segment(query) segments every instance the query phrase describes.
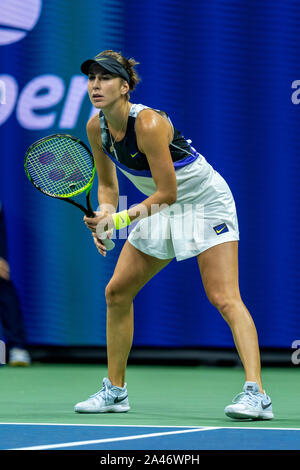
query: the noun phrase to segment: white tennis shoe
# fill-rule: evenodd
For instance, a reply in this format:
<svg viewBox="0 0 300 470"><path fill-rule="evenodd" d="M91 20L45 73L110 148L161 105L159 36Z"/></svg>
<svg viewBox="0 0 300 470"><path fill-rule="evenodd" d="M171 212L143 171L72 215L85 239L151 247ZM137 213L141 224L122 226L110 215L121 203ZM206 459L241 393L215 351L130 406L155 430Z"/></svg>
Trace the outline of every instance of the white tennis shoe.
<svg viewBox="0 0 300 470"><path fill-rule="evenodd" d="M274 415L272 411L272 403L270 397L266 395L266 392L260 394L258 384L255 382L246 382L244 386L243 391L239 394L233 399L232 404L227 406L224 411L227 416L234 419L253 419L262 420L273 419Z"/></svg>
<svg viewBox="0 0 300 470"><path fill-rule="evenodd" d="M95 413L118 412L126 412L130 410L126 383L123 388L115 386L113 386L108 378L104 378L101 390L91 396L85 401L77 403L74 408L75 412L82 413Z"/></svg>

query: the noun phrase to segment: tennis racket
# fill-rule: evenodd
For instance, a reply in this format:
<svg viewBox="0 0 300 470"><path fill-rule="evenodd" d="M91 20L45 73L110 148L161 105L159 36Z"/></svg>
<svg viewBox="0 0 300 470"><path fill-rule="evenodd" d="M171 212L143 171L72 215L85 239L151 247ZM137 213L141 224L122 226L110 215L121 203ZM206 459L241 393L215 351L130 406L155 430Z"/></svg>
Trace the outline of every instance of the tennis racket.
<svg viewBox="0 0 300 470"><path fill-rule="evenodd" d="M45 137L33 143L26 152L24 164L25 172L30 182L40 191L48 196L62 200L72 204L81 210L89 217L95 217L91 204L91 190L96 171L93 156L89 149L82 141L75 137L67 134L54 134ZM101 241L106 247L108 251L115 247L115 243L110 238L103 238ZM86 207L71 198L78 196L86 191Z"/></svg>

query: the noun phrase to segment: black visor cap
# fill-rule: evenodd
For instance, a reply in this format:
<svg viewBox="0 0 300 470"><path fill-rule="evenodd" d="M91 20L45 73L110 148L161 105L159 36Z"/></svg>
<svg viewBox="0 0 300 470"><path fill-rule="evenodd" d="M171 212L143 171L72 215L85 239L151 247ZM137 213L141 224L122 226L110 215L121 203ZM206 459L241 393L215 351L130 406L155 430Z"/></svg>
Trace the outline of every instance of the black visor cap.
<svg viewBox="0 0 300 470"><path fill-rule="evenodd" d="M123 78L129 83L130 79L128 74L124 67L117 60L112 57L103 55L98 55L93 59L89 59L81 64L81 70L84 74L88 75L91 65L97 64L109 72L117 75Z"/></svg>

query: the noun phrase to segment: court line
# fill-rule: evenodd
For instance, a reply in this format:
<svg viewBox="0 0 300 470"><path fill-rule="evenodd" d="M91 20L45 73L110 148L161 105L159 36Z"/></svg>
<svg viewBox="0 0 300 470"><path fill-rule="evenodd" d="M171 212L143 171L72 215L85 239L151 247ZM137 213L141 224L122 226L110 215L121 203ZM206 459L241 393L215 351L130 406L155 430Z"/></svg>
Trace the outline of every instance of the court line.
<svg viewBox="0 0 300 470"><path fill-rule="evenodd" d="M138 424L104 424L72 423L45 423L17 422L0 422L0 426L3 425L18 425L41 426L86 426L109 427L124 427L147 428L185 428L198 429L201 427L210 428L210 426L205 426L197 425L199 426L179 425L153 425L149 424L144 425Z"/></svg>
<svg viewBox="0 0 300 470"><path fill-rule="evenodd" d="M205 428L205 430L214 429L244 429L248 430L250 429L259 430L263 430L300 431L300 427L296 428L269 427L247 426L215 426L211 427L198 425L199 426L179 425L153 425L149 424L145 425L136 424L138 425L130 424L98 424L76 423L39 423L17 422L0 422L0 426L3 425L17 425L40 426L71 426L108 427L123 427L146 428L183 428L194 429Z"/></svg>
<svg viewBox="0 0 300 470"><path fill-rule="evenodd" d="M212 427L207 428L203 427L204 428L191 429L176 431L163 432L138 435L121 437L92 440L72 442L57 444L50 444L44 445L19 448L7 449L10 450L38 450L55 449L67 447L83 446L84 445L105 443L112 442L116 442L156 437L171 435L182 434L196 432L207 431L217 429Z"/></svg>

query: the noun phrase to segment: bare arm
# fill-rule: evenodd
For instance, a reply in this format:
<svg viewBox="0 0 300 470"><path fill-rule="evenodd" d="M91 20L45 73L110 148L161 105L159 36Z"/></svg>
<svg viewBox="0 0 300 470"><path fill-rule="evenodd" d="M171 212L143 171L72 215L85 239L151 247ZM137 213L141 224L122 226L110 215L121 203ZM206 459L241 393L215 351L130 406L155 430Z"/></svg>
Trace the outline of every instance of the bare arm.
<svg viewBox="0 0 300 470"><path fill-rule="evenodd" d="M149 163L150 170L156 186L156 191L142 202L128 210L128 214L130 221L143 218L148 216L175 202L177 198L177 181L172 159L169 148L169 142L171 139L171 125L162 117L151 110L145 110L136 122L136 131L138 146L141 152L145 154ZM113 216L106 214L101 214L94 219L88 218L84 218L89 229L95 234L96 226L99 233L106 232L114 227ZM113 188L114 175L112 171L106 171L99 176L102 177L100 185L104 187L104 195L108 197L107 187ZM101 171L103 171L104 163L100 153L96 147L96 154L101 162ZM112 197L108 200L102 200L100 204L112 203ZM93 239L96 241L96 234Z"/></svg>
<svg viewBox="0 0 300 470"><path fill-rule="evenodd" d="M119 192L118 180L117 177L115 164L103 153L101 138L100 125L98 116L96 115L89 120L87 124L87 134L94 158L98 179L98 199L101 212L111 213L115 212L118 206Z"/></svg>
<svg viewBox="0 0 300 470"><path fill-rule="evenodd" d="M141 152L145 154L147 158L152 176L156 186L156 191L141 203L128 210L128 214L131 221L157 212L159 206L164 204L171 205L177 200L177 187L176 176L170 151L169 146L171 127L167 120L152 110L144 110L138 117L136 124L136 133L138 146Z"/></svg>
<svg viewBox="0 0 300 470"><path fill-rule="evenodd" d="M116 212L118 206L119 192L118 182L115 165L103 152L102 147L100 125L98 115L94 116L88 121L86 130L94 158L98 179L98 200L101 212L96 215L103 217ZM92 231L94 242L100 254L106 257L106 249L103 243L97 237L94 231ZM84 217L85 224L90 228L87 222L88 218Z"/></svg>

